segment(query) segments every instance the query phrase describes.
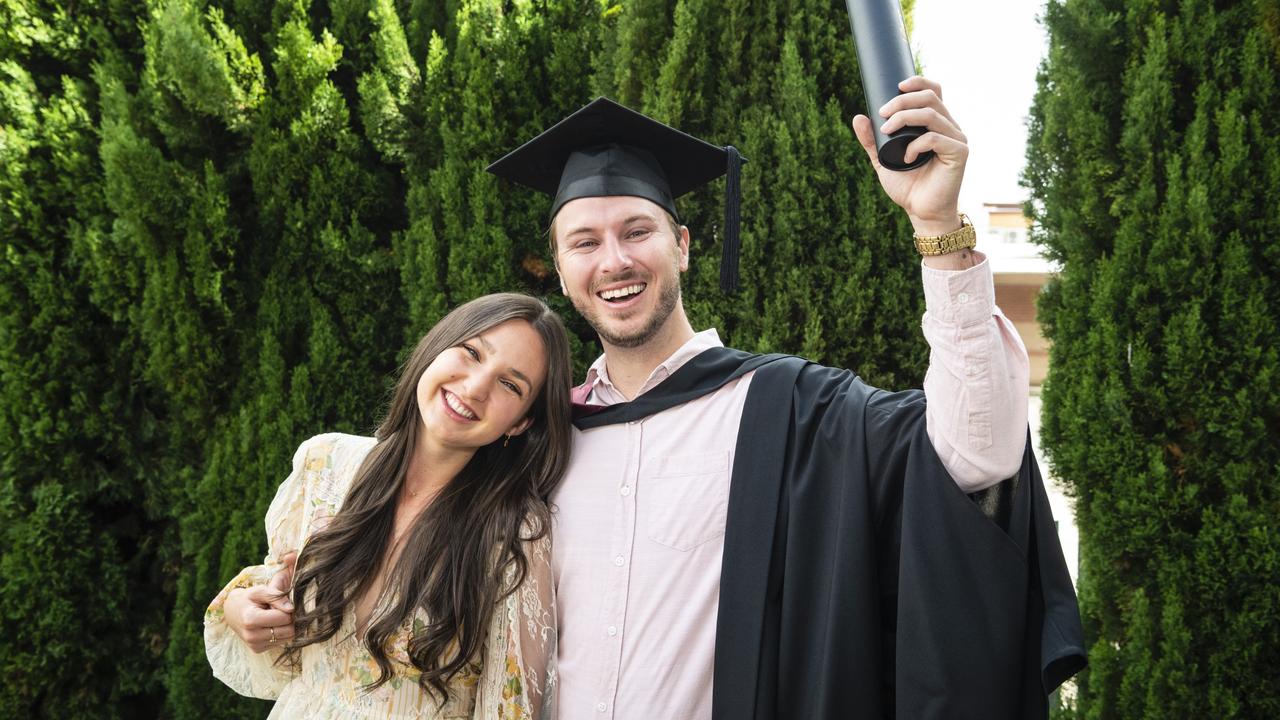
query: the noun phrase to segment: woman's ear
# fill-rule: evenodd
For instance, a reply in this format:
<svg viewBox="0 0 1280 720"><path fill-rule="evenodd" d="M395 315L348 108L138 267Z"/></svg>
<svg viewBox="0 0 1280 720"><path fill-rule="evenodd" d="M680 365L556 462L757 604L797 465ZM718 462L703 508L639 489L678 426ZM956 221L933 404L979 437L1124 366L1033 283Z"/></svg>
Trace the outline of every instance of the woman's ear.
<svg viewBox="0 0 1280 720"><path fill-rule="evenodd" d="M507 435L512 437L520 435L530 427L532 423L532 417L527 416L518 422L508 431Z"/></svg>

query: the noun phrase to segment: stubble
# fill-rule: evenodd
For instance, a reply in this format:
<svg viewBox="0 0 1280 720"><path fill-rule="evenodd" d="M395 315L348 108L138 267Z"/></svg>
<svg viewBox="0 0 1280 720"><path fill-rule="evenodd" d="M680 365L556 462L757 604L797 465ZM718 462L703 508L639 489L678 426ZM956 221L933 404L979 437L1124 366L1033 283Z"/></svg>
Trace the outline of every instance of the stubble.
<svg viewBox="0 0 1280 720"><path fill-rule="evenodd" d="M660 292L657 305L642 326L635 331L625 335L613 331L592 303L589 296L585 302L580 302L575 298L571 298L574 306L605 343L615 347L630 349L642 346L654 339L680 302L680 290L678 272L673 282L665 283ZM613 279L614 282L632 279L626 276Z"/></svg>

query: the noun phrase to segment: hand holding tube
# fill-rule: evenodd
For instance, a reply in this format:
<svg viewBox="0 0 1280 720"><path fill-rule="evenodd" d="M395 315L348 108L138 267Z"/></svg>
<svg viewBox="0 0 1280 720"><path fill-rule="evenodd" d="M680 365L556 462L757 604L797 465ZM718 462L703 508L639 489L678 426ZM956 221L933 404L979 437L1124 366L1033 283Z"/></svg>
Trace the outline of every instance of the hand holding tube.
<svg viewBox="0 0 1280 720"><path fill-rule="evenodd" d="M917 234L927 236L943 234L959 227L958 196L968 156L967 139L942 102L942 88L936 83L919 76L912 76L898 84L901 92L877 110L877 120L883 133L888 134L908 125L923 127L924 133L907 144L903 157L909 162L929 151L936 155L935 161L909 172L896 172L883 165L876 148L872 120L861 114L853 119L853 128L888 196L908 213Z"/></svg>

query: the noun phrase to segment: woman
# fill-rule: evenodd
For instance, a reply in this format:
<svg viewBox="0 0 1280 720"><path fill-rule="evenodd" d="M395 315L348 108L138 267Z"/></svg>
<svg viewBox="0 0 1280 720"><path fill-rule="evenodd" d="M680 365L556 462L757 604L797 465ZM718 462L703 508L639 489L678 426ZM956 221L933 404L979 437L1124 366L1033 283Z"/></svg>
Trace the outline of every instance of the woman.
<svg viewBox="0 0 1280 720"><path fill-rule="evenodd" d="M550 512L545 501L562 474L570 449L569 396L571 373L566 334L558 317L538 300L516 293L479 297L451 312L423 338L403 368L387 415L372 439L331 433L307 440L294 455L293 471L280 488L266 516L269 551L264 565L247 568L223 590L205 614L206 651L215 675L241 694L277 699L271 718L547 718L554 693L555 615L550 564ZM271 604L295 613L247 642L229 624L259 609L240 588L258 590L285 566L285 555L299 550L290 603L278 596Z"/></svg>

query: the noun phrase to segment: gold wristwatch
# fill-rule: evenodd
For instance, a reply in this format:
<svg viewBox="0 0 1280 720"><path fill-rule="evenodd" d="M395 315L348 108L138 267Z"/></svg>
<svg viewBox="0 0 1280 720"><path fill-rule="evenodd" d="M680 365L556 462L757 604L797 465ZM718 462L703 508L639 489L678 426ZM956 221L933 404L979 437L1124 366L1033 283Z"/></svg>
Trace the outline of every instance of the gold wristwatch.
<svg viewBox="0 0 1280 720"><path fill-rule="evenodd" d="M958 215L961 221L961 227L945 234L936 236L914 236L915 244L919 253L924 256L936 256L949 254L964 249L973 248L976 244L976 231L966 215L962 213Z"/></svg>

